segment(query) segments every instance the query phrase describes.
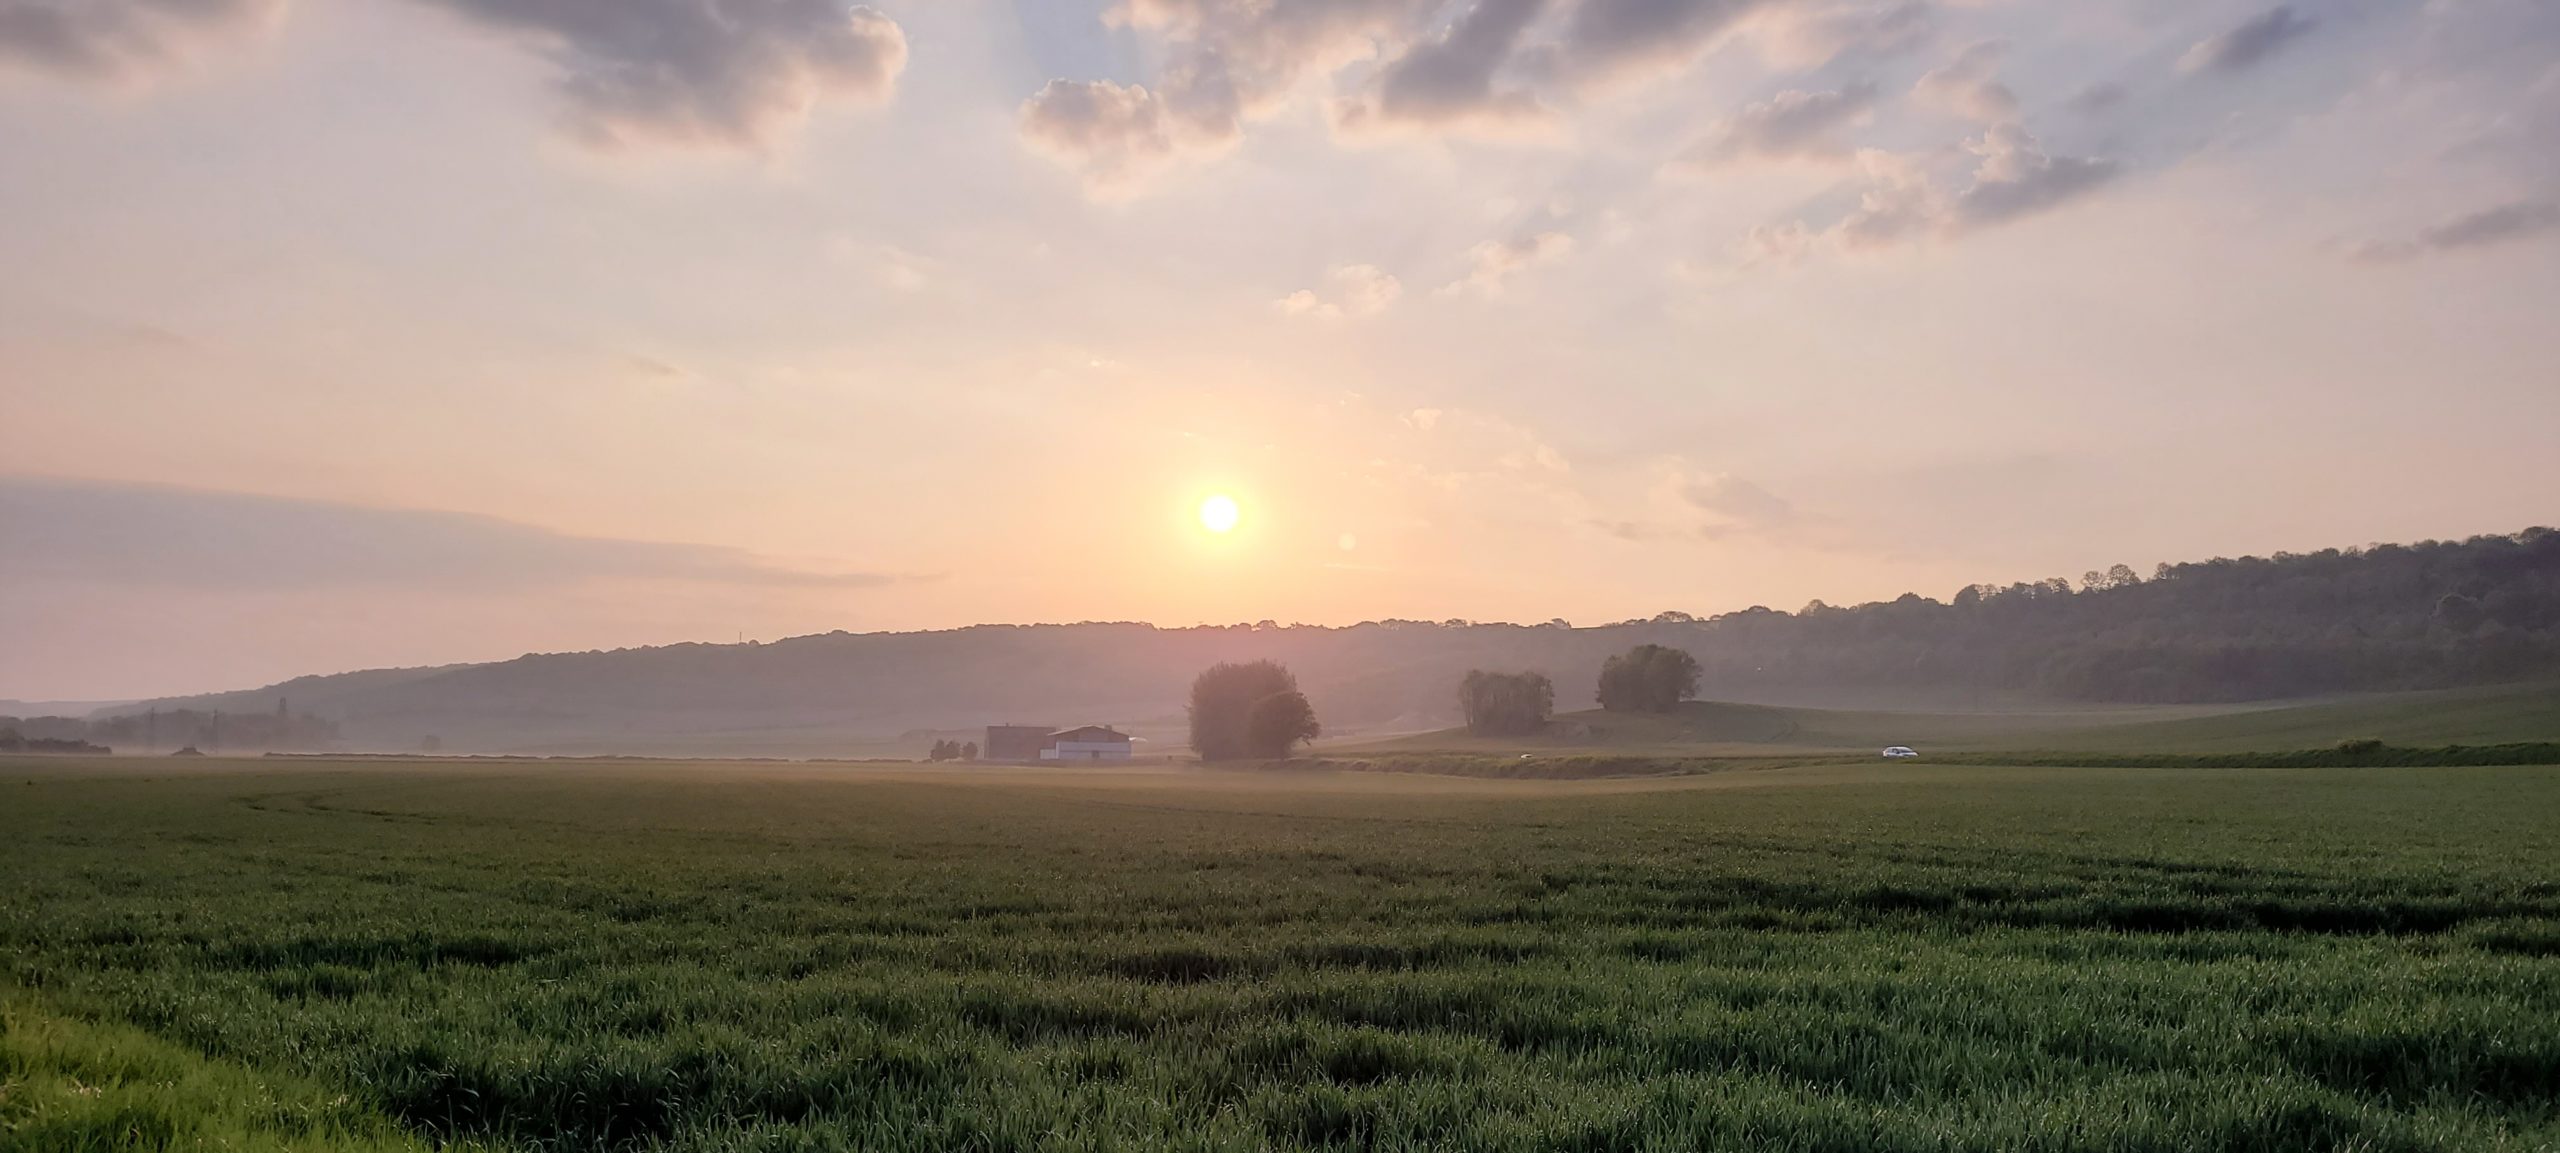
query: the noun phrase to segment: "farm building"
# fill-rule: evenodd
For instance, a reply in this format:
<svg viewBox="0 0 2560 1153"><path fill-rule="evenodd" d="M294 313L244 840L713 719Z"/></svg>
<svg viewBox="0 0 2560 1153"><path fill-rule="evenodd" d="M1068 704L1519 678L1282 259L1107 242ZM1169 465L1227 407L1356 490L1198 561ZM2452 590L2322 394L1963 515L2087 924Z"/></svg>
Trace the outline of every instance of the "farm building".
<svg viewBox="0 0 2560 1153"><path fill-rule="evenodd" d="M1050 734L1050 745L1038 752L1043 761L1126 761L1133 746L1128 734L1107 725L1085 725L1085 728L1066 728Z"/></svg>
<svg viewBox="0 0 2560 1153"><path fill-rule="evenodd" d="M981 759L993 761L1032 761L1040 759L1055 728L1048 725L1014 725L988 725L981 747Z"/></svg>
<svg viewBox="0 0 2560 1153"><path fill-rule="evenodd" d="M1130 759L1133 753L1133 737L1107 726L1093 725L1058 730L1047 726L999 725L987 727L981 747L981 759L996 761L1106 761Z"/></svg>
<svg viewBox="0 0 2560 1153"><path fill-rule="evenodd" d="M1128 760L1133 754L1133 738L1107 726L1085 726L1051 733L1047 745L1039 753L1040 760L1077 761Z"/></svg>

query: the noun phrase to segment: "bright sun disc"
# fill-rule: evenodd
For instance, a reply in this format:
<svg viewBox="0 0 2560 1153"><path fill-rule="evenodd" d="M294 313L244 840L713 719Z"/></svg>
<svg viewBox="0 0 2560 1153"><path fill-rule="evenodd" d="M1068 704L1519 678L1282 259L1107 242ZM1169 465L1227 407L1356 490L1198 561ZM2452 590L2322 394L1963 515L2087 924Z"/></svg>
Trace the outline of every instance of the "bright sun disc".
<svg viewBox="0 0 2560 1153"><path fill-rule="evenodd" d="M1240 508L1233 499L1224 495L1213 495L1202 502L1199 511L1200 523L1210 532L1223 534L1235 528L1240 518Z"/></svg>

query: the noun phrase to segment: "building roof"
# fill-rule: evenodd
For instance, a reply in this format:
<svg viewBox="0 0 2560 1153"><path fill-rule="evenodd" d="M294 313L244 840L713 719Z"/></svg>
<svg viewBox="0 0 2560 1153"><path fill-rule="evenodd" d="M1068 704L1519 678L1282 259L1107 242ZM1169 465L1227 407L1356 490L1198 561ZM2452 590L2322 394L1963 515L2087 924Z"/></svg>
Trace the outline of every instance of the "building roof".
<svg viewBox="0 0 2560 1153"><path fill-rule="evenodd" d="M1051 741L1109 742L1128 743L1133 738L1108 726L1090 725L1057 731L1048 735Z"/></svg>

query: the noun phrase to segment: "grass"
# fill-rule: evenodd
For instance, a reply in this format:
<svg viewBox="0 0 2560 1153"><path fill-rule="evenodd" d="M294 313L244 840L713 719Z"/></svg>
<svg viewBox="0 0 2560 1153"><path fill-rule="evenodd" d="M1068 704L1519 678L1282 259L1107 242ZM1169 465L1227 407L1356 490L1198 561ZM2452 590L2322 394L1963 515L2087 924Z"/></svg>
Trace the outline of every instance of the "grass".
<svg viewBox="0 0 2560 1153"><path fill-rule="evenodd" d="M25 1117L62 1115L69 1084L152 1094L145 1112L256 1148L295 1148L296 1133L518 1149L2531 1150L2560 1148L2560 768L2121 769L1812 763L1651 780L1507 781L1396 774L983 770L601 763L441 765L115 761L0 763L0 974L14 983L0 1114L17 1149L81 1147L25 1134ZM100 1150L190 1147L113 1125L81 1129ZM139 1054L111 1078L81 1049Z"/></svg>
<svg viewBox="0 0 2560 1153"><path fill-rule="evenodd" d="M254 1153L420 1153L429 1146L351 1098L292 1078L260 1075L214 1061L128 1026L77 1020L51 1012L21 993L0 994L0 1150L9 1153L81 1153L92 1150L219 1150Z"/></svg>

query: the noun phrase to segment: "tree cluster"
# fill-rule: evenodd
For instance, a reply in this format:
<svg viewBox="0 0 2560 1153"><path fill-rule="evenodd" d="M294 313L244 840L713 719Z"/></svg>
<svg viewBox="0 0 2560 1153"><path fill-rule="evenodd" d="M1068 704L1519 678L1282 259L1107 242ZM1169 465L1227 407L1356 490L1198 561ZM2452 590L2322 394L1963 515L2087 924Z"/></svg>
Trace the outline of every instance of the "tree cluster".
<svg viewBox="0 0 2560 1153"><path fill-rule="evenodd" d="M1275 759L1289 756L1299 743L1315 739L1322 732L1311 705L1288 669L1272 660L1216 664L1195 678L1189 698L1190 745L1205 762L1252 758Z"/></svg>
<svg viewBox="0 0 2560 1153"><path fill-rule="evenodd" d="M318 751L336 746L340 728L334 723L307 713L289 713L280 701L274 711L227 712L184 708L147 710L107 716L0 718L0 724L18 732L24 740L66 742L65 747L106 745L154 751L188 745L231 751Z"/></svg>
<svg viewBox="0 0 2560 1153"><path fill-rule="evenodd" d="M1503 673L1472 670L1461 680L1458 697L1467 730L1477 735L1504 736L1530 735L1544 730L1553 712L1554 688L1550 678L1539 672Z"/></svg>
<svg viewBox="0 0 2560 1153"><path fill-rule="evenodd" d="M2075 699L2148 702L2231 701L2509 682L2560 676L2560 532L2537 528L2516 535L2162 565L2145 579L2124 564L2080 578L1968 586L1944 603L1915 595L1849 609L1815 605L1794 614L1757 610L1715 618L1701 626L1708 684L1978 688Z"/></svg>
<svg viewBox="0 0 2560 1153"><path fill-rule="evenodd" d="M1598 678L1597 700L1604 710L1626 712L1670 712L1697 692L1702 671L1698 660L1685 650L1647 643L1605 660Z"/></svg>
<svg viewBox="0 0 2560 1153"><path fill-rule="evenodd" d="M38 737L30 738L23 735L15 727L0 727L0 753L77 754L91 755L111 753L113 749L77 739Z"/></svg>
<svg viewBox="0 0 2560 1153"><path fill-rule="evenodd" d="M951 761L975 762L978 758L981 750L975 741L965 742L954 740L937 740L931 747L927 760L936 763Z"/></svg>

